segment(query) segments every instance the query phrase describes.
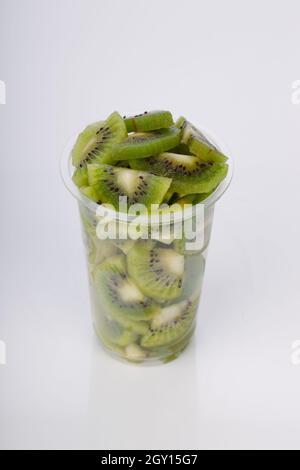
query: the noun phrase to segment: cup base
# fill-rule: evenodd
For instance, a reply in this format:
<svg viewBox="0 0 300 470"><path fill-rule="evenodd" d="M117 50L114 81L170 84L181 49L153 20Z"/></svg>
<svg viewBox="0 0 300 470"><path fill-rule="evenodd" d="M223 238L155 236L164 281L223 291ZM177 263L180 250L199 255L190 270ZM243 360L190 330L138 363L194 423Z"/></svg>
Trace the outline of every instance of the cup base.
<svg viewBox="0 0 300 470"><path fill-rule="evenodd" d="M163 353L151 356L151 351L149 351L149 355L139 356L139 349L134 349L132 350L128 349L126 354L126 348L122 348L114 344L107 341L99 332L95 324L94 323L94 328L98 341L106 353L123 363L134 365L151 366L166 364L175 360L182 354L189 345L195 330L196 325L193 325L192 329L188 333L182 340L182 338L176 343L165 347L165 352Z"/></svg>

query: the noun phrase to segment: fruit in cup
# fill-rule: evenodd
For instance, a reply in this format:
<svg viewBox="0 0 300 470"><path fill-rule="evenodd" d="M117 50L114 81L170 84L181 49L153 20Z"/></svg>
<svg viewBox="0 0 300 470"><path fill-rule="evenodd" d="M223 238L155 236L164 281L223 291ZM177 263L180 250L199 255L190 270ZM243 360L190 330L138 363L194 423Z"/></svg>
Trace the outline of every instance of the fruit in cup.
<svg viewBox="0 0 300 470"><path fill-rule="evenodd" d="M118 239L102 241L97 238L96 229L97 219L88 207L82 206L81 214L88 253L95 325L97 332L108 349L131 362L141 362L153 359L172 360L185 348L194 329L205 264L205 254L201 251L186 251L185 240L164 239L153 235L153 239L145 240ZM203 133L184 118L179 118L175 123L169 111L154 111L123 118L115 111L107 119L87 126L78 137L72 152L72 160L74 168L73 181L84 196L98 205L109 204L119 211L119 196L126 196L129 208L134 203L142 204L148 209L154 204L196 205L209 197L227 175L228 169L227 158ZM211 226L211 219L206 224Z"/></svg>

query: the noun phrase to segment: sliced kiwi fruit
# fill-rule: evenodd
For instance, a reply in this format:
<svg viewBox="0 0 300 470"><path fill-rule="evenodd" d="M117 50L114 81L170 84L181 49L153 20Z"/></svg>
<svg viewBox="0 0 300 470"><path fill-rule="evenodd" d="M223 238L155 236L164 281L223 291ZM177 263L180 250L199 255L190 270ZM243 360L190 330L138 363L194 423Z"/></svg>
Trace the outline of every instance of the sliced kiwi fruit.
<svg viewBox="0 0 300 470"><path fill-rule="evenodd" d="M186 155L191 155L189 148L186 144L180 143L179 145L169 151L170 153L174 153Z"/></svg>
<svg viewBox="0 0 300 470"><path fill-rule="evenodd" d="M136 159L130 160L130 165L132 169L150 172L157 175L166 176L172 178L181 176L185 176L184 172L188 174L195 171L199 166L200 168L202 162L195 156L186 155L182 154L167 152L163 152L158 155L149 157L144 159ZM206 166L203 162L203 167Z"/></svg>
<svg viewBox="0 0 300 470"><path fill-rule="evenodd" d="M99 325L99 329L103 338L104 342L108 341L121 347L125 347L134 342L138 337L138 335L132 331L127 330L123 328L120 324L104 316L102 320L101 325Z"/></svg>
<svg viewBox="0 0 300 470"><path fill-rule="evenodd" d="M100 295L99 300L101 300L109 312L114 312L130 319L137 321L147 320L152 318L159 313L160 309L155 302L144 295L137 285L126 273L126 261L123 255L113 257L109 258L100 265L95 268L94 276L96 287Z"/></svg>
<svg viewBox="0 0 300 470"><path fill-rule="evenodd" d="M173 344L183 339L184 336L188 334L192 326L195 316L197 308L197 304L190 301L184 301L177 304L174 304L164 308L161 312L151 323L151 327L148 333L144 336L142 338L140 343L142 347L150 349Z"/></svg>
<svg viewBox="0 0 300 470"><path fill-rule="evenodd" d="M165 195L163 202L163 203L170 204L172 203L174 196L174 192L172 188L171 190L171 186L170 188ZM134 162L134 160L130 161L133 162Z"/></svg>
<svg viewBox="0 0 300 470"><path fill-rule="evenodd" d="M97 147L99 139L101 137L97 132L105 125L105 121L100 121L89 125L80 133L72 150L72 162L75 167L79 167L82 164L90 157L90 153L94 151Z"/></svg>
<svg viewBox="0 0 300 470"><path fill-rule="evenodd" d="M111 204L117 209L119 208L119 196L126 196L128 201L129 206L136 203L142 204L148 208L153 204L160 204L163 200L166 193L170 187L172 180L164 177L159 177L145 172L141 172L129 169L120 168L107 165L95 164L88 164L88 170L89 182L95 189L97 193L97 198L103 202Z"/></svg>
<svg viewBox="0 0 300 470"><path fill-rule="evenodd" d="M76 186L80 188L83 187L88 186L88 175L86 165L78 167L75 172L72 178Z"/></svg>
<svg viewBox="0 0 300 470"><path fill-rule="evenodd" d="M122 160L116 163L114 161L114 166L119 167L126 168L130 168L130 165L128 160L124 160L122 161Z"/></svg>
<svg viewBox="0 0 300 470"><path fill-rule="evenodd" d="M91 200L100 204L101 202L99 199L97 192L94 187L90 186L84 186L80 188L81 193L85 196Z"/></svg>
<svg viewBox="0 0 300 470"><path fill-rule="evenodd" d="M147 112L134 116L128 117L124 119L128 133L135 132L147 132L164 128L170 127L174 125L172 114L168 111L153 111Z"/></svg>
<svg viewBox="0 0 300 470"><path fill-rule="evenodd" d="M175 177L171 186L175 192L181 196L187 195L191 193L212 193L222 181L226 178L228 171L228 165L226 164L215 163L209 162L205 168L201 168L201 171L195 173L194 175L180 178Z"/></svg>
<svg viewBox="0 0 300 470"><path fill-rule="evenodd" d="M99 240L96 236L91 237L91 243L89 255L89 263L95 266L102 263L105 259L117 254L118 250L116 246L109 240Z"/></svg>
<svg viewBox="0 0 300 470"><path fill-rule="evenodd" d="M97 240L96 229L99 218L86 204L81 204L80 210L88 254L94 313L99 335L108 348L127 360L137 363L144 361L159 359L165 362L176 358L187 345L195 325L195 316L200 295L205 264L205 256L201 250L186 250L186 239L176 240L176 219L174 219L170 236L164 237L160 231L161 223L157 222L158 230L141 227L141 238L135 241L122 237L107 241ZM159 209L153 215L173 214L179 208L187 204L195 205L205 201L226 176L228 169L227 158L206 136L183 117L174 124L172 116L168 111L154 111L136 116L122 118L119 113L113 113L107 120L91 124L80 134L72 151L72 159L75 170L73 180L84 196L98 204L111 204L119 211L119 196L126 196L129 204L141 203L149 209L151 204L159 204ZM204 229L206 246L210 235L211 221L207 220ZM145 234L153 240L143 240Z"/></svg>
<svg viewBox="0 0 300 470"><path fill-rule="evenodd" d="M181 128L183 132L182 139L183 144L187 145L191 153L206 161L211 161L221 163L225 163L228 159L201 131L194 126L188 121L181 117L177 122L177 127Z"/></svg>
<svg viewBox="0 0 300 470"><path fill-rule="evenodd" d="M149 322L145 320L146 321L142 321L138 320L136 321L126 316L119 310L110 310L109 312L109 316L118 323L124 328L135 333L139 335L144 335L148 332L149 328Z"/></svg>
<svg viewBox="0 0 300 470"><path fill-rule="evenodd" d="M117 248L119 248L126 256L128 253L132 248L135 242L135 241L130 239L126 240L117 239L112 241Z"/></svg>
<svg viewBox="0 0 300 470"><path fill-rule="evenodd" d="M98 324L97 326L94 322L94 328L97 335L101 341L105 348L121 357L125 356L124 355L124 347L122 347L111 341L108 336L102 333L102 328L100 328Z"/></svg>
<svg viewBox="0 0 300 470"><path fill-rule="evenodd" d="M143 361L146 358L147 354L138 344L134 343L127 345L125 349L125 356L130 362L139 363Z"/></svg>
<svg viewBox="0 0 300 470"><path fill-rule="evenodd" d="M186 205L195 205L200 203L207 199L212 193L211 191L210 193L194 194L190 194L176 199L175 197L174 203L177 204L178 204L183 207Z"/></svg>
<svg viewBox="0 0 300 470"><path fill-rule="evenodd" d="M145 353L149 359L153 358L154 359L160 359L164 364L172 361L178 357L187 347L194 332L195 326L195 320L189 330L183 337L173 343L168 344L148 349L144 348Z"/></svg>
<svg viewBox="0 0 300 470"><path fill-rule="evenodd" d="M113 147L113 157L115 161L136 159L143 158L158 154L177 146L180 142L181 136L181 130L173 126L169 128L150 132L141 132L132 134L123 142Z"/></svg>
<svg viewBox="0 0 300 470"><path fill-rule="evenodd" d="M182 293L182 299L188 299L193 302L198 301L201 291L206 262L202 254L195 254L192 256L187 257L185 261L186 265L185 270Z"/></svg>
<svg viewBox="0 0 300 470"><path fill-rule="evenodd" d="M199 160L199 158L195 156L171 153L165 153L145 159L137 159L130 162L132 168L136 170L152 172L150 173L174 179L168 192L177 193L180 197L194 193L208 193L215 189L222 180L226 177L228 170L228 165L223 163L208 162Z"/></svg>
<svg viewBox="0 0 300 470"><path fill-rule="evenodd" d="M130 251L127 256L127 264L129 274L136 283L140 289L146 296L150 297L159 302L162 302L178 298L181 295L184 272L184 257L173 250L169 248L163 247L158 243L153 241L138 241Z"/></svg>
<svg viewBox="0 0 300 470"><path fill-rule="evenodd" d="M125 123L121 116L116 112L112 113L106 121L102 121L88 126L79 136L72 151L72 160L75 167L83 168L87 162L96 161L107 163L112 161L112 146L122 141L127 137L127 132ZM81 177L77 174L79 170L76 170L74 177L74 182L81 182Z"/></svg>

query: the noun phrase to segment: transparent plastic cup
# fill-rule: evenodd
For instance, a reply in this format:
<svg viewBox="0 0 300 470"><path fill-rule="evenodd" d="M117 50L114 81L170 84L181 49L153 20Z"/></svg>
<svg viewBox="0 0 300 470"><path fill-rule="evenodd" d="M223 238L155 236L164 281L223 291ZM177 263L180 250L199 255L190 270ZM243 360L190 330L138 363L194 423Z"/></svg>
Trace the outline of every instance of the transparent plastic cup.
<svg viewBox="0 0 300 470"><path fill-rule="evenodd" d="M159 219L155 220L155 231L147 218L141 225L141 233L147 233L147 239L140 241L143 237L133 240L125 235L127 227L132 221L123 213L105 209L85 197L72 182L73 169L71 151L76 138L69 142L64 152L61 164L62 177L67 188L76 199L78 203L88 267L92 320L97 335L105 349L116 358L138 364L166 363L176 358L187 346L195 330L197 314L200 301L207 255L213 224L215 204L225 192L231 182L233 171L233 160L228 158L229 171L226 177L211 195L204 201L194 208L174 215L170 225L171 236L167 239L161 236L164 222ZM146 320L131 316L113 301L109 303L103 288L103 281L97 276L104 263L113 259L122 260L126 270L127 256L135 243L156 244L164 254L169 250L176 251L179 260L184 266L183 283L180 295L176 299L158 301L156 297L157 311L154 317ZM194 231L201 242L192 250L185 239L174 239L174 227L183 226L188 220L193 222ZM115 223L117 227L117 239L99 239L98 225ZM226 154L225 146L220 146L210 133L204 131L205 135ZM141 300L141 311L146 305L153 299L145 298ZM164 318L163 322L157 324L156 316ZM127 297L125 284L125 302Z"/></svg>

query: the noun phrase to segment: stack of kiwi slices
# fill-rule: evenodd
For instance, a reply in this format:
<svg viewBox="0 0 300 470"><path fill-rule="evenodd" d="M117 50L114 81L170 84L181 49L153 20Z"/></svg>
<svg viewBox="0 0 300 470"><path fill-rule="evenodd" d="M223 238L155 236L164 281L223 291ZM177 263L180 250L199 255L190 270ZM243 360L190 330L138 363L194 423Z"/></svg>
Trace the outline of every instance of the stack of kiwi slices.
<svg viewBox="0 0 300 470"><path fill-rule="evenodd" d="M205 254L202 250L189 252L184 250L184 240L161 240L158 236L151 239L126 240L122 239L100 241L96 235L97 218L87 205L82 204L81 213L88 255L95 328L107 348L123 358L136 363L154 360L168 361L174 359L186 347L194 329L205 264ZM74 167L73 181L84 196L99 205L111 205L119 212L119 197L127 196L128 206L138 203L150 209L152 205L198 204L210 196L226 176L228 171L227 157L199 130L183 117L174 122L171 112L166 111L155 111L124 118L117 112L112 113L107 119L90 125L79 135L72 152L72 160Z"/></svg>

